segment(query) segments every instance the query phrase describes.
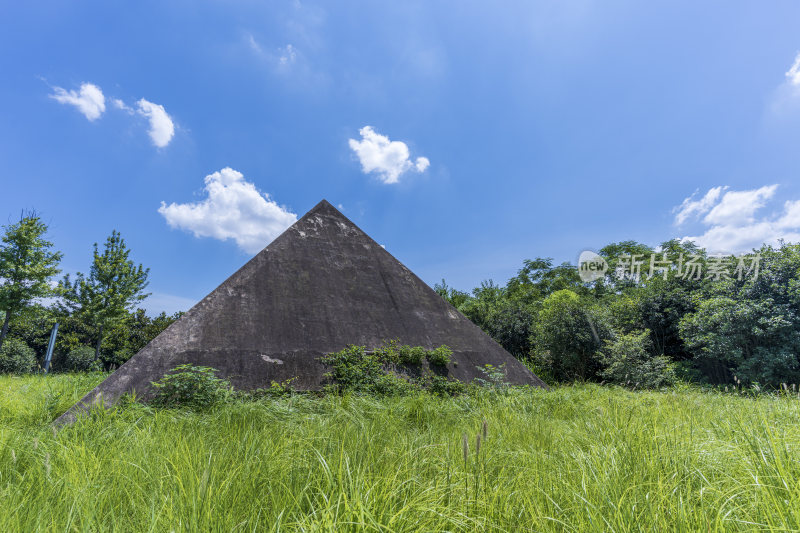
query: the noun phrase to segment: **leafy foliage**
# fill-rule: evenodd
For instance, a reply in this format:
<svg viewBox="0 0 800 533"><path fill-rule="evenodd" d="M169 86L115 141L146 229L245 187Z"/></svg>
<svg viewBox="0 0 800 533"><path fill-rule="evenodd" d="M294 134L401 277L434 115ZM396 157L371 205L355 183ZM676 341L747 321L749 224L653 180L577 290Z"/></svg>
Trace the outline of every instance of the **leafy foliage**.
<svg viewBox="0 0 800 533"><path fill-rule="evenodd" d="M601 373L602 377L609 382L639 388L655 388L672 384L675 380L675 374L668 358L662 355L656 356L652 355L652 347L649 330L645 330L638 333L630 333L621 335L613 340L605 340L605 346L600 354L604 368Z"/></svg>
<svg viewBox="0 0 800 533"><path fill-rule="evenodd" d="M106 241L103 253L99 253L97 244L94 245L93 260L88 277L79 272L72 283L68 274L60 284L64 294L65 306L70 312L79 316L94 328L96 339L95 358L99 360L104 331L125 319L132 308L148 296L144 291L148 284L147 280L149 269L144 269L141 264L137 266L129 258L130 251L118 231L113 231Z"/></svg>
<svg viewBox="0 0 800 533"><path fill-rule="evenodd" d="M660 244L657 254L654 248L634 241L611 243L599 251L608 264L605 277L590 283L581 282L573 265L555 265L551 259L538 258L524 263L523 268L504 287L488 280L469 294L441 284L436 286L439 293L504 347L546 379L556 381L601 380L611 364L607 341L626 339L645 330L649 332L648 342L643 342L650 364L662 365L662 356L685 377L711 383L756 382L773 388L800 380L800 244L766 245L752 252L761 258L758 275L739 277L732 274L714 279L689 275L685 267L690 259L701 272L708 273L714 258L692 243L672 240ZM619 261L622 255L635 256L642 262L638 278ZM671 263L671 267L650 274L650 254Z"/></svg>
<svg viewBox="0 0 800 533"><path fill-rule="evenodd" d="M400 345L398 341L393 340L385 343L381 348L369 351L363 346L351 345L340 351L327 354L319 358L321 362L331 367L331 371L325 374L329 381L328 390L341 393L346 392L366 393L386 396L407 394L415 390L430 389L438 393L456 393L462 389L448 378L434 374L428 370L424 370L415 378L406 373L403 367L417 367L427 359L432 366L446 366L449 362L453 351L444 345L432 350L417 346Z"/></svg>
<svg viewBox="0 0 800 533"><path fill-rule="evenodd" d="M230 382L216 377L216 369L208 367L184 364L176 367L156 382L151 383L157 392L149 403L157 407L184 407L201 410L210 408L224 401L229 395L231 391Z"/></svg>
<svg viewBox="0 0 800 533"><path fill-rule="evenodd" d="M607 317L601 308L570 290L564 289L555 292L545 299L538 314L533 336L534 351L533 355L536 362L549 368L553 376L559 380L584 380L596 378L601 367L597 352L604 340L611 336Z"/></svg>
<svg viewBox="0 0 800 533"><path fill-rule="evenodd" d="M269 399L271 400L292 395L294 392L292 384L297 378L291 378L282 382L272 381L269 387L248 391L233 391L232 395L236 398L246 400L256 401L264 399Z"/></svg>
<svg viewBox="0 0 800 533"><path fill-rule="evenodd" d="M399 359L401 364L410 365L418 365L422 363L426 356L426 350L420 346L413 347L406 345L401 345L398 350Z"/></svg>
<svg viewBox="0 0 800 533"><path fill-rule="evenodd" d="M62 372L70 372L93 371L100 370L100 363L94 359L95 352L94 349L88 346L79 346L66 353L54 358L53 364L54 370Z"/></svg>
<svg viewBox="0 0 800 533"><path fill-rule="evenodd" d="M463 394L468 391L468 386L464 382L444 376L431 373L427 373L423 379L423 388L433 394L441 396L457 396Z"/></svg>
<svg viewBox="0 0 800 533"><path fill-rule="evenodd" d="M761 248L761 270L757 278L751 277L740 280L733 278L722 280L695 293L695 310L684 315L679 322L680 333L693 355L696 366L704 372L712 383L730 383L734 377L745 383L759 383L777 387L782 383L792 383L800 380L800 245L784 245L777 250L766 246Z"/></svg>
<svg viewBox="0 0 800 533"><path fill-rule="evenodd" d="M37 363L34 351L21 340L13 338L8 338L0 348L0 373L9 373L20 374L29 373L36 369Z"/></svg>
<svg viewBox="0 0 800 533"><path fill-rule="evenodd" d="M446 366L450 363L450 359L452 354L452 351L447 345L443 345L435 349L426 352L426 357L428 361L431 365L440 366Z"/></svg>
<svg viewBox="0 0 800 533"><path fill-rule="evenodd" d="M0 249L0 311L4 311L4 319L0 335L1 347L7 334L12 317L21 311L35 299L53 296L56 292L48 281L59 272L58 265L62 257L62 253L51 251L52 243L44 238L48 228L34 212L23 215L18 223L5 226Z"/></svg>
<svg viewBox="0 0 800 533"><path fill-rule="evenodd" d="M493 389L504 389L510 386L506 380L505 363L499 366L495 366L490 364L486 364L481 367L476 367L483 377L475 379L476 382L482 386Z"/></svg>

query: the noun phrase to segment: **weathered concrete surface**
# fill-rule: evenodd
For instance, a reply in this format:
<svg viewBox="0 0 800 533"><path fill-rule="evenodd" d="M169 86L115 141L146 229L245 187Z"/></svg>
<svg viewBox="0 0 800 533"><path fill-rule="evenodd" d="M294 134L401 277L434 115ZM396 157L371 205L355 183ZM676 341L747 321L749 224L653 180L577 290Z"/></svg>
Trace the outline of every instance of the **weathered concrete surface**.
<svg viewBox="0 0 800 533"><path fill-rule="evenodd" d="M151 383L179 364L189 363L217 368L220 376L230 379L235 388L246 390L267 387L270 382L296 378L292 385L299 389L320 389L326 369L317 359L320 355L340 350L349 344L377 347L386 339L399 339L400 343L431 348L446 344L454 351L448 374L467 382L479 376L476 366L505 364L508 382L545 387L544 383L325 200L321 202L292 226L57 420L62 423L73 420L76 413L96 402L113 403L122 393L135 391L138 397L147 399L152 393Z"/></svg>

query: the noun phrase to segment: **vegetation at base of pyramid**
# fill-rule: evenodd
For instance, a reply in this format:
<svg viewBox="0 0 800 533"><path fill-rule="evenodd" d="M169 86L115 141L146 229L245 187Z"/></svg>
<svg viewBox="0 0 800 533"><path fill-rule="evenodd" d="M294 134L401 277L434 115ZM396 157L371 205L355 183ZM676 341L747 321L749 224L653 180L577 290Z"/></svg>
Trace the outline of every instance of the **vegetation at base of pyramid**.
<svg viewBox="0 0 800 533"><path fill-rule="evenodd" d="M465 390L465 383L447 377L445 369L453 352L445 345L429 350L419 346L400 345L398 341L394 340L385 343L375 350L368 350L363 346L351 345L340 351L324 355L320 360L332 369L326 374L326 385L323 390L336 393L353 392L383 395L406 394L415 390L427 390L439 394L459 394Z"/></svg>
<svg viewBox="0 0 800 533"><path fill-rule="evenodd" d="M356 393L384 396L404 395L424 391L439 395L459 395L467 390L467 384L444 375L452 351L445 345L431 350L418 346L401 345L394 339L375 350L369 350L365 347L351 345L340 351L324 355L319 359L332 370L326 374L326 385L314 394L333 394ZM149 403L157 407L186 407L194 409L207 409L230 399L247 399L274 398L305 391L294 391L291 385L295 378L280 382L272 381L269 386L248 391L237 391L232 388L230 381L217 377L219 371L213 368L184 364L176 367L152 384L156 391ZM479 379L474 382L476 386L489 382ZM494 369L489 365L490 369L481 369L485 373ZM505 375L500 368L501 381Z"/></svg>

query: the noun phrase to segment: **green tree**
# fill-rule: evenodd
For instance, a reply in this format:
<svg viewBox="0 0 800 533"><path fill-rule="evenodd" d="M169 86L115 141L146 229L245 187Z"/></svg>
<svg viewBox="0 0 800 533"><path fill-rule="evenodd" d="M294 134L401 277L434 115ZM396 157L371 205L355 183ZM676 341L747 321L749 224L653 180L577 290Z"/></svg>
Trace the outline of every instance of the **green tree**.
<svg viewBox="0 0 800 533"><path fill-rule="evenodd" d="M434 291L458 310L461 306L471 298L470 294L465 292L460 291L448 286L445 280L442 278L442 282L434 285Z"/></svg>
<svg viewBox="0 0 800 533"><path fill-rule="evenodd" d="M693 356L693 363L711 382L722 383L730 382L735 376L745 383L755 382L776 387L783 383L795 383L800 381L800 275L800 245L782 245L777 249L765 245L759 250L760 268L758 276L752 275L740 280L734 277L707 284L703 291L696 291L693 296L696 301L696 310L683 316L679 324L681 337Z"/></svg>
<svg viewBox="0 0 800 533"><path fill-rule="evenodd" d="M652 355L653 349L649 330L619 335L612 340L606 340L602 351L599 355L604 367L600 374L604 379L617 384L642 388L655 388L673 383L675 378L673 369L668 358L662 355Z"/></svg>
<svg viewBox="0 0 800 533"><path fill-rule="evenodd" d="M552 258L544 258L538 257L533 260L524 260L522 268L518 271L517 275L509 280L506 289L509 297L523 301L528 304L540 301L557 291L567 289L580 295L587 295L589 290L586 284L581 281L577 268L567 262L554 267Z"/></svg>
<svg viewBox="0 0 800 533"><path fill-rule="evenodd" d="M33 211L23 215L18 223L4 226L5 231L0 249L0 308L5 315L0 335L0 347L6 337L12 317L21 311L35 299L53 296L56 292L49 282L59 272L58 265L62 257L62 253L52 251L52 243L44 238L48 227Z"/></svg>
<svg viewBox="0 0 800 533"><path fill-rule="evenodd" d="M471 297L465 300L459 308L460 312L485 331L489 331L488 324L490 315L502 302L506 298L505 289L497 284L492 280L487 280L482 282L480 287L475 288Z"/></svg>
<svg viewBox="0 0 800 533"><path fill-rule="evenodd" d="M127 318L118 322L106 330L103 342L101 358L103 365L107 368L117 367L121 365L143 348L153 339L182 315L182 313L176 313L170 316L163 312L155 317L149 317L144 309L139 308L128 314Z"/></svg>
<svg viewBox="0 0 800 533"><path fill-rule="evenodd" d="M538 314L532 337L534 361L559 381L595 379L601 367L597 352L603 345L604 340L611 338L612 334L606 312L593 301L579 296L570 290L564 289L553 293L545 299Z"/></svg>
<svg viewBox="0 0 800 533"><path fill-rule="evenodd" d="M126 319L132 308L150 295L144 291L148 284L149 269L144 269L141 264L137 266L129 258L130 252L120 234L115 230L107 239L103 253L99 253L97 244L94 245L93 260L88 277L79 272L73 283L67 274L61 283L64 293L64 302L68 309L91 325L95 333L95 360L99 359L101 345L105 331L119 322Z"/></svg>

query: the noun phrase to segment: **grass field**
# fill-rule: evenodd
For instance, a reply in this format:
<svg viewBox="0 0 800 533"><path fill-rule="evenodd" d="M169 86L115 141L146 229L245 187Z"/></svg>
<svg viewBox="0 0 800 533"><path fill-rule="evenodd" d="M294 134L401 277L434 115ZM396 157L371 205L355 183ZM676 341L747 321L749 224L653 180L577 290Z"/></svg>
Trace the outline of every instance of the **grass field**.
<svg viewBox="0 0 800 533"><path fill-rule="evenodd" d="M138 405L98 412L56 432L49 422L104 377L97 375L0 377L0 531L352 531L671 531L800 530L800 401L795 397L764 396L753 398L688 389L663 392L635 392L589 385L559 387L551 391L515 390L444 399L425 395L386 399L363 397L292 398L226 405L210 412L156 411ZM487 436L475 450L485 420ZM464 460L464 434L469 448Z"/></svg>

